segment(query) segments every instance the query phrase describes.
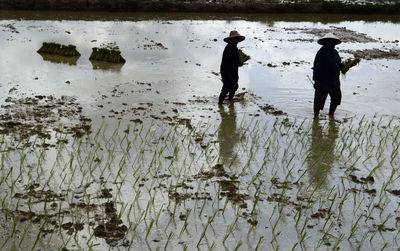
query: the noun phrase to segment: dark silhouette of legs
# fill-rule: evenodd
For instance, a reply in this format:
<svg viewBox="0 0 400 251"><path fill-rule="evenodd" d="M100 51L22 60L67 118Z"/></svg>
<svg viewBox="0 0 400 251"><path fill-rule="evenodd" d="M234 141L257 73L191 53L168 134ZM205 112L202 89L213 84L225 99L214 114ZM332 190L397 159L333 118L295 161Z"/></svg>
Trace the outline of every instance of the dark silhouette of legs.
<svg viewBox="0 0 400 251"><path fill-rule="evenodd" d="M320 90L315 89L314 102L314 117L318 117L319 116L320 110L322 110L324 106L328 93L319 91Z"/></svg>
<svg viewBox="0 0 400 251"><path fill-rule="evenodd" d="M236 91L238 88L238 84L236 83L234 84L230 87L229 94L229 100L232 100L234 96Z"/></svg>
<svg viewBox="0 0 400 251"><path fill-rule="evenodd" d="M229 100L232 100L234 96L235 92L238 88L238 84L236 83L224 83L220 94L218 104L222 104L224 99L229 92L229 97L228 95Z"/></svg>
<svg viewBox="0 0 400 251"><path fill-rule="evenodd" d="M219 99L218 104L222 104L224 99L225 99L225 98L229 91L226 85L224 84L222 88L221 92L219 96Z"/></svg>
<svg viewBox="0 0 400 251"><path fill-rule="evenodd" d="M329 112L329 116L333 117L336 109L337 107L337 105L331 103L330 105Z"/></svg>

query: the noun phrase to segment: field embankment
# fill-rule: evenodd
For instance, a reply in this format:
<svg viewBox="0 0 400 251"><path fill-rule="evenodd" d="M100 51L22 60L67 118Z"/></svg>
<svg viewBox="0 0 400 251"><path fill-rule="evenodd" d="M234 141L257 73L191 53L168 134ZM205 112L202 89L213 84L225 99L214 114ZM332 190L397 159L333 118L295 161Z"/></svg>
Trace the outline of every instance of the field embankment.
<svg viewBox="0 0 400 251"><path fill-rule="evenodd" d="M360 14L400 14L400 3L396 2L390 3L369 3L363 4L343 3L339 1L298 2L288 3L281 3L273 1L240 1L230 2L216 1L212 2L198 1L185 1L163 0L150 1L148 0L34 0L0 0L0 9L17 10L51 10L84 11L153 11L176 12L227 12L250 13L337 13Z"/></svg>

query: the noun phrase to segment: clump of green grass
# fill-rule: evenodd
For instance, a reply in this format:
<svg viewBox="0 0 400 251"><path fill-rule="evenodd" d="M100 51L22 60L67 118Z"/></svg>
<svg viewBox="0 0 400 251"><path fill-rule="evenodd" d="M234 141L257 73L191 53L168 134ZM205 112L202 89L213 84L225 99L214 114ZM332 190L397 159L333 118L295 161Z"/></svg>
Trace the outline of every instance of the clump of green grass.
<svg viewBox="0 0 400 251"><path fill-rule="evenodd" d="M102 61L113 63L125 63L126 61L122 56L120 51L115 49L100 48L94 47L93 49L92 47L92 52L89 58L89 60L93 60Z"/></svg>
<svg viewBox="0 0 400 251"><path fill-rule="evenodd" d="M60 44L53 42L43 42L43 44L41 48L36 52L41 53L45 53L49 54L56 55L71 57L77 57L81 55L77 50L75 45L66 45Z"/></svg>

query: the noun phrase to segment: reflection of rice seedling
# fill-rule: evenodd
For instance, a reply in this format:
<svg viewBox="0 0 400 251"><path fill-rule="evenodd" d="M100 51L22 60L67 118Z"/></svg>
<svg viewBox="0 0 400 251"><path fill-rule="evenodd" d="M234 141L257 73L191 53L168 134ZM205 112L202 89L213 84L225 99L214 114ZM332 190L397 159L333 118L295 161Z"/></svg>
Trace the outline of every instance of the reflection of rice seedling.
<svg viewBox="0 0 400 251"><path fill-rule="evenodd" d="M115 49L99 48L94 47L93 49L92 47L92 52L89 58L89 60L103 61L113 63L124 63L126 62L124 58L122 56L120 51Z"/></svg>
<svg viewBox="0 0 400 251"><path fill-rule="evenodd" d="M341 71L343 73L341 74L346 74L348 70L352 67L356 65L360 62L360 59L358 58L354 58L356 59L348 59L343 63L343 67Z"/></svg>

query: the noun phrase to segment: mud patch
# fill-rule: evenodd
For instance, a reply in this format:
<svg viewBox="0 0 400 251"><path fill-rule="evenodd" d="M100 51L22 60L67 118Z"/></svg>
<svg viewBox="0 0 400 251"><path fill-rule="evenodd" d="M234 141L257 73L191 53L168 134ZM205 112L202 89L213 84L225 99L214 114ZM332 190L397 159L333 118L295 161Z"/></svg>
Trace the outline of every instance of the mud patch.
<svg viewBox="0 0 400 251"><path fill-rule="evenodd" d="M0 115L0 134L2 134L20 139L28 139L33 135L37 135L41 138L51 139L51 129L55 131L71 134L77 137L82 137L85 133L90 132L90 119L82 115L82 107L77 103L75 98L64 96L59 97L51 96L37 95L32 97L16 98L10 97L6 98L5 104L1 106ZM64 129L59 129L62 123Z"/></svg>
<svg viewBox="0 0 400 251"><path fill-rule="evenodd" d="M10 23L11 24L6 24L0 25L1 28L2 26L2 31L7 32L15 33L19 33L19 32L15 27L14 25Z"/></svg>
<svg viewBox="0 0 400 251"><path fill-rule="evenodd" d="M139 44L137 48L143 48L145 50L151 50L156 49L165 50L169 49L162 44L162 43L154 41L155 40L149 40L146 38L145 40L146 44L140 45Z"/></svg>
<svg viewBox="0 0 400 251"><path fill-rule="evenodd" d="M373 184L375 181L373 177L371 176L364 177L358 178L357 176L350 174L349 177L352 182L359 184L365 184L369 183Z"/></svg>
<svg viewBox="0 0 400 251"><path fill-rule="evenodd" d="M103 204L105 211L105 217L103 218L101 217L97 219L100 223L94 230L94 236L105 239L108 245L113 247L117 245L120 240L123 239L128 229L125 225L122 224L122 220L118 218L117 211L115 207L115 203L112 201Z"/></svg>
<svg viewBox="0 0 400 251"><path fill-rule="evenodd" d="M398 49L390 49L389 51L385 51L377 49L367 49L365 50L342 50L341 52L349 53L354 55L354 57L368 60L375 59L400 59L400 50Z"/></svg>
<svg viewBox="0 0 400 251"><path fill-rule="evenodd" d="M328 33L332 33L338 37L339 37L342 42L349 43L347 42L354 43L360 43L377 42L379 41L363 33L360 33L352 30L348 30L348 29L344 27L340 27L330 26L330 29L321 29L317 28L313 29L305 28L285 28L286 31L299 31L303 33L314 35L318 37L318 38L322 37Z"/></svg>
<svg viewBox="0 0 400 251"><path fill-rule="evenodd" d="M96 200L98 203L79 195L83 193L80 189L84 187L86 189L92 184L90 183L78 188L76 191L68 190L62 190L58 193L50 190L46 190L37 183L33 183L24 186L21 191L15 193L12 197L19 200L20 205L20 209L10 209L4 208L2 210L6 215L17 219L21 222L29 221L38 225L46 223L44 229L41 229L43 237L50 233L65 233L69 235L75 234L87 227L91 227L95 226L95 221L99 223L94 229L94 236L105 239L107 244L113 247L118 245L119 241L123 239L128 229L118 217L118 213L114 201L110 192L111 189L104 188L99 191L100 196L92 196L88 195L88 198L109 199L106 203ZM81 213L89 216L87 221L78 220ZM23 207L28 207L30 210L23 210ZM74 194L73 198L70 197L70 193ZM76 198L80 201L73 202ZM89 219L95 219L91 222Z"/></svg>
<svg viewBox="0 0 400 251"><path fill-rule="evenodd" d="M276 108L272 105L266 104L262 105L259 105L259 108L265 112L266 114L270 114L276 116L287 116L287 113L284 112Z"/></svg>
<svg viewBox="0 0 400 251"><path fill-rule="evenodd" d="M219 196L225 197L234 204L238 205L241 208L248 208L245 200L249 199L249 194L241 193L238 186L239 182L238 177L233 175L229 175L221 164L217 164L208 171L202 171L186 179L182 182L170 187L168 190L169 198L179 202L189 199L196 200L212 200L211 194L208 192L194 192L194 187L190 183L198 180L216 182L220 187Z"/></svg>

